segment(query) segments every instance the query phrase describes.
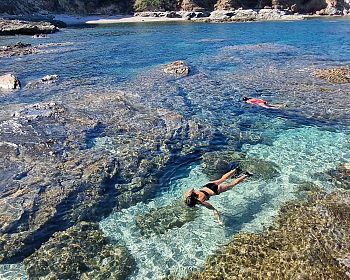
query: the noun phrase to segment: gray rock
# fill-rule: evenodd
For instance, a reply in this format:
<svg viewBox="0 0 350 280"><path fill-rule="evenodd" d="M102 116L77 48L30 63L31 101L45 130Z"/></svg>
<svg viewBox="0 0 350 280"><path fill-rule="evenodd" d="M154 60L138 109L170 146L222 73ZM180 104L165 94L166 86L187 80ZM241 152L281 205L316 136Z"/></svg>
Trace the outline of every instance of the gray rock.
<svg viewBox="0 0 350 280"><path fill-rule="evenodd" d="M5 74L7 75L0 76L0 89L11 90L19 89L21 86L19 79L14 75L12 74Z"/></svg>
<svg viewBox="0 0 350 280"><path fill-rule="evenodd" d="M190 71L190 67L183 61L176 61L165 65L164 70L164 72L168 74L172 74L178 76L186 76L188 75Z"/></svg>
<svg viewBox="0 0 350 280"><path fill-rule="evenodd" d="M248 159L240 161L239 165L242 170L247 170L253 173L254 175L253 179L254 178L258 179L269 180L279 175L280 173L277 165L271 162L259 159Z"/></svg>
<svg viewBox="0 0 350 280"><path fill-rule="evenodd" d="M26 44L21 42L19 42L13 45L5 46L4 46L0 48L0 57L5 57L18 56L32 54L37 52L37 49L30 44Z"/></svg>

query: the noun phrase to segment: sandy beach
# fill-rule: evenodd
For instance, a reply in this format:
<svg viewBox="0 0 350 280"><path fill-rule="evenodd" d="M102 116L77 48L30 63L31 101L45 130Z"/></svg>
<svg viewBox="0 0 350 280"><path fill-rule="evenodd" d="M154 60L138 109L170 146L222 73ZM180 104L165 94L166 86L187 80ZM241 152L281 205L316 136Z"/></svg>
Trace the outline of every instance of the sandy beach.
<svg viewBox="0 0 350 280"><path fill-rule="evenodd" d="M185 21L185 18L178 18L156 17L144 17L128 15L105 16L101 15L91 16L80 17L67 15L63 14L54 15L55 20L59 20L64 22L69 25L82 24L103 24L124 23L128 23L151 22L162 22L181 21Z"/></svg>

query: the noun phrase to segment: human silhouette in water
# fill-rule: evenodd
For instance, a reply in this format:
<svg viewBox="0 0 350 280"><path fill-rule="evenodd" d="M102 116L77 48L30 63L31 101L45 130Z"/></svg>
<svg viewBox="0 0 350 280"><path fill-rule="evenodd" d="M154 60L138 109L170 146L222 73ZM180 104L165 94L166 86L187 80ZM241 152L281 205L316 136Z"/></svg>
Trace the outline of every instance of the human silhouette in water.
<svg viewBox="0 0 350 280"><path fill-rule="evenodd" d="M206 184L197 192L194 188L190 188L184 195L184 199L185 203L188 207L193 207L196 205L201 205L213 211L215 217L218 223L222 225L223 224L221 219L220 214L217 209L208 202L211 196L218 195L231 189L242 181L247 177L253 175L247 171L237 178L232 181L233 182L225 183L224 182L233 176L236 172L238 168L236 168L223 175L220 179L212 181Z"/></svg>
<svg viewBox="0 0 350 280"><path fill-rule="evenodd" d="M246 103L259 106L264 108L273 109L280 109L286 107L286 105L282 104L277 104L269 105L267 101L262 99L256 98L246 97L246 96L241 99Z"/></svg>

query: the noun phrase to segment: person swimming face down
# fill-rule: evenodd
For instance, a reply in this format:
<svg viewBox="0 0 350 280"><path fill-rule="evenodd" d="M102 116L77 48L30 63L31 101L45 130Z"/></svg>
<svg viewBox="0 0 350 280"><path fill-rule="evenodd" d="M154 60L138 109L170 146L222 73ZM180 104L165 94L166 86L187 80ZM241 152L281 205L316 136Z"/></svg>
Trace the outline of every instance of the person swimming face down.
<svg viewBox="0 0 350 280"><path fill-rule="evenodd" d="M192 208L193 207L197 204L198 200L197 201L198 195L194 192L194 188L192 188L187 192L185 193L185 197L184 201L187 206Z"/></svg>

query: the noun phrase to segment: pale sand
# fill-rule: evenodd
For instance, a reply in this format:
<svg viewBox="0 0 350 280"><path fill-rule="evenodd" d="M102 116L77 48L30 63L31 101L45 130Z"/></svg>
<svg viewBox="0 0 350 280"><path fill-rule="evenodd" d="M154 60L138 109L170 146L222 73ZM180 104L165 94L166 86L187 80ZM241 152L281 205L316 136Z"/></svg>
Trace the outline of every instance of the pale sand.
<svg viewBox="0 0 350 280"><path fill-rule="evenodd" d="M176 18L154 17L146 17L121 15L113 16L86 16L84 17L72 16L64 14L55 14L54 16L55 20L59 20L64 22L69 25L80 24L102 24L125 23L130 23L153 22L163 22L182 21L187 20L183 18Z"/></svg>
<svg viewBox="0 0 350 280"><path fill-rule="evenodd" d="M183 21L187 19L183 18L176 18L156 17L147 17L133 16L131 17L127 17L116 19L106 19L90 20L85 23L90 24L102 24L121 23L130 23L149 22L164 22L179 21Z"/></svg>

